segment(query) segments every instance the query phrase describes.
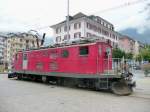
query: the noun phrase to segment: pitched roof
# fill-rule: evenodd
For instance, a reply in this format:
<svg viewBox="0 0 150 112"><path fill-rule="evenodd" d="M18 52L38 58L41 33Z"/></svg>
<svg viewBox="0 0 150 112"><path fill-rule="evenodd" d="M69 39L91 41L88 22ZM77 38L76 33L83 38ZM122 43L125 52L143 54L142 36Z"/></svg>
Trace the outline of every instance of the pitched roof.
<svg viewBox="0 0 150 112"><path fill-rule="evenodd" d="M78 13L73 16L69 16L69 21L75 20L81 18L85 17L89 19L93 20L97 22L96 19L97 18L98 18L107 23L113 26L113 24L102 18L98 16L92 15L88 16L84 14L81 12ZM50 26L52 28L58 25L60 25L67 22L66 21L66 20L63 21L57 24Z"/></svg>
<svg viewBox="0 0 150 112"><path fill-rule="evenodd" d="M86 15L80 12L78 13L72 17L74 18L72 19L79 19L77 18L88 17Z"/></svg>
<svg viewBox="0 0 150 112"><path fill-rule="evenodd" d="M70 21L73 20L84 17L88 17L86 15L80 12L78 13L73 16L69 16L69 19ZM66 20L63 21L57 24L50 26L52 27L56 25L62 24L66 22Z"/></svg>

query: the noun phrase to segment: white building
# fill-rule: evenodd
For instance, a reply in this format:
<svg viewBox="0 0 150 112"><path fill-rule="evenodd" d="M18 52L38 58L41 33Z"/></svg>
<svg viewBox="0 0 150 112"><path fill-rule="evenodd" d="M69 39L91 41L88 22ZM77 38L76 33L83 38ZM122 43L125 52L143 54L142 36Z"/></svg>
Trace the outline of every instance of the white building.
<svg viewBox="0 0 150 112"><path fill-rule="evenodd" d="M100 17L92 15L90 16L88 16L82 13L78 13L78 14L69 17L69 36L67 36L67 25L66 21L64 21L55 25L51 26L54 32L55 42L58 43L64 43L62 42L67 41L80 38L93 38L95 37L100 39L104 41L110 40L112 46L114 47L118 46L119 36L119 34L118 33L114 31L114 26L112 24L105 20Z"/></svg>
<svg viewBox="0 0 150 112"><path fill-rule="evenodd" d="M6 37L2 36L0 36L0 64L2 64L4 60L4 56L5 44Z"/></svg>

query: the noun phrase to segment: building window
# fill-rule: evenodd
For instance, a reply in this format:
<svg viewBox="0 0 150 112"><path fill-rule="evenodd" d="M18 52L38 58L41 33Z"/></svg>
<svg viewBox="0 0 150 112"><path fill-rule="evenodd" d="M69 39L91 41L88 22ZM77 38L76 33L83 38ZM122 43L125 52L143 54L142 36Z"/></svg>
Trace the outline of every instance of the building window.
<svg viewBox="0 0 150 112"><path fill-rule="evenodd" d="M89 50L88 46L82 46L84 47L80 47L79 50L80 55L88 55L89 54Z"/></svg>
<svg viewBox="0 0 150 112"><path fill-rule="evenodd" d="M81 32L76 32L78 33L74 33L74 38L80 38L81 36Z"/></svg>
<svg viewBox="0 0 150 112"><path fill-rule="evenodd" d="M74 25L74 29L80 29L81 27L81 23L79 22L80 23L75 23Z"/></svg>
<svg viewBox="0 0 150 112"><path fill-rule="evenodd" d="M87 33L87 37L91 37L93 35L91 33Z"/></svg>
<svg viewBox="0 0 150 112"><path fill-rule="evenodd" d="M20 42L22 42L22 39L20 39Z"/></svg>
<svg viewBox="0 0 150 112"><path fill-rule="evenodd" d="M65 26L64 29L65 32L67 32L67 26ZM70 25L69 27L69 31L71 29Z"/></svg>
<svg viewBox="0 0 150 112"><path fill-rule="evenodd" d="M92 29L92 25L89 23L87 23L87 27L88 29Z"/></svg>
<svg viewBox="0 0 150 112"><path fill-rule="evenodd" d="M57 36L59 37L56 37L56 42L61 42L61 36Z"/></svg>
<svg viewBox="0 0 150 112"><path fill-rule="evenodd" d="M109 32L105 30L102 30L102 34L108 36L109 36Z"/></svg>
<svg viewBox="0 0 150 112"><path fill-rule="evenodd" d="M56 34L60 33L61 32L61 28L56 28Z"/></svg>
<svg viewBox="0 0 150 112"><path fill-rule="evenodd" d="M118 37L116 35L116 40L118 40Z"/></svg>
<svg viewBox="0 0 150 112"><path fill-rule="evenodd" d="M101 20L99 19L96 21L99 23L101 23Z"/></svg>
<svg viewBox="0 0 150 112"><path fill-rule="evenodd" d="M98 30L98 33L101 33L101 28L96 29Z"/></svg>
<svg viewBox="0 0 150 112"><path fill-rule="evenodd" d="M65 35L64 34L64 38L63 41L71 39L70 38L70 34L69 36Z"/></svg>
<svg viewBox="0 0 150 112"><path fill-rule="evenodd" d="M111 32L109 36L110 36L111 39L112 34L111 36Z"/></svg>
<svg viewBox="0 0 150 112"><path fill-rule="evenodd" d="M26 40L26 43L29 43L29 40Z"/></svg>
<svg viewBox="0 0 150 112"><path fill-rule="evenodd" d="M113 39L115 39L115 35L114 34L112 35Z"/></svg>

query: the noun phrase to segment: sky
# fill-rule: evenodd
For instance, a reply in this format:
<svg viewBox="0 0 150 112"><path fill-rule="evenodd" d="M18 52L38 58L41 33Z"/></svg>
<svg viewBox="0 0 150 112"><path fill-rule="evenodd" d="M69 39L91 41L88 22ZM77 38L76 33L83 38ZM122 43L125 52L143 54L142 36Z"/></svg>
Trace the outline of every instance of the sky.
<svg viewBox="0 0 150 112"><path fill-rule="evenodd" d="M36 30L41 33L46 32L49 37L53 37L53 30L48 27L64 20L66 15L67 15L67 0L0 0L0 32L26 32L32 29L32 30ZM150 6L150 0L70 0L70 15L74 15L79 12L85 13L87 15L96 15L101 17L112 23L115 27L115 30L118 31L124 30L128 28L136 28L139 34L140 33L144 33L148 28L150 31L150 12L147 6ZM134 2L136 4L130 4Z"/></svg>

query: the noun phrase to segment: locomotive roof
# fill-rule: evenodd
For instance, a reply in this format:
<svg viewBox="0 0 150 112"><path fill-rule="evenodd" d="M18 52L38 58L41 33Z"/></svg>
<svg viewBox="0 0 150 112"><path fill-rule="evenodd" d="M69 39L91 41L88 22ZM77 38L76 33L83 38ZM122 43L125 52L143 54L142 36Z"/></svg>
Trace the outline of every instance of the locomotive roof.
<svg viewBox="0 0 150 112"><path fill-rule="evenodd" d="M109 44L103 41L98 41L96 42L91 42L81 43L83 42L79 43L65 44L56 44L52 46L44 47L39 48L35 49L31 49L19 51L17 52L28 51L33 51L44 50L49 49L62 48L73 47L78 46L82 46L93 45L98 43L102 43L107 44L111 47Z"/></svg>

